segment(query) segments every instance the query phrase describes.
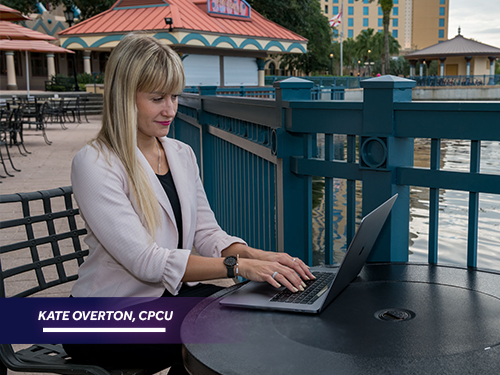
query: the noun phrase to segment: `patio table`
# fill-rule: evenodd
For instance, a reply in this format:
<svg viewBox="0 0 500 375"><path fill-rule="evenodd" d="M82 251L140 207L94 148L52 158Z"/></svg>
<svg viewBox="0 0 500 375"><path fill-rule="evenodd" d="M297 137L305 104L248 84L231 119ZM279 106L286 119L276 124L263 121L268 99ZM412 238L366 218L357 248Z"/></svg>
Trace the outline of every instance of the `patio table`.
<svg viewBox="0 0 500 375"><path fill-rule="evenodd" d="M500 273L449 266L407 263L392 264L367 264L359 275L320 315L261 311L222 307L218 299L208 298L195 307L185 318L182 328L184 361L188 372L198 374L273 374L428 374L432 373L461 374L490 374L499 372L500 354Z"/></svg>

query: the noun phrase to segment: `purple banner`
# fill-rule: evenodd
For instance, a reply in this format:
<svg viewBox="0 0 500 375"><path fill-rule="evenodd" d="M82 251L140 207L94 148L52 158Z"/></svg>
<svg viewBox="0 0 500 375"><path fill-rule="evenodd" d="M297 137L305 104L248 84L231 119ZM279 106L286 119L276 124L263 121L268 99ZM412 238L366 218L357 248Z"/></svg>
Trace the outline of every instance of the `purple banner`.
<svg viewBox="0 0 500 375"><path fill-rule="evenodd" d="M42 343L181 343L180 328L185 317L203 298L188 297L164 298L0 298L0 343L21 344ZM199 343L210 343L210 337L195 337Z"/></svg>

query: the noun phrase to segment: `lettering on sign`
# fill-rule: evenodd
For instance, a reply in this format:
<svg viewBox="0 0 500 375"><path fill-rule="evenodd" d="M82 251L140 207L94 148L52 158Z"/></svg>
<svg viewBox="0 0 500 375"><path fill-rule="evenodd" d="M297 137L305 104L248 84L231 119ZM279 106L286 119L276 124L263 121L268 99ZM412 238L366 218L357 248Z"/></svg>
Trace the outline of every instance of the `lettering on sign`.
<svg viewBox="0 0 500 375"><path fill-rule="evenodd" d="M234 16L246 18L251 18L251 9L247 2L243 0L207 0L208 12L210 13L217 14Z"/></svg>

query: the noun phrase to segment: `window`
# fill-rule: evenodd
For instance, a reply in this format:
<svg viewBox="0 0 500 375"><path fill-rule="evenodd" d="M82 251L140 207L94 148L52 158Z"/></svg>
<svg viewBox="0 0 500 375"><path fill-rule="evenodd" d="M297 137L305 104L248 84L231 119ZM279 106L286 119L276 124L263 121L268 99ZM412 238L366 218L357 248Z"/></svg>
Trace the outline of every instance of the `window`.
<svg viewBox="0 0 500 375"><path fill-rule="evenodd" d="M439 38L444 38L444 30L440 29L439 32Z"/></svg>
<svg viewBox="0 0 500 375"><path fill-rule="evenodd" d="M333 15L339 14L339 7L337 6L333 6L332 11L333 9Z"/></svg>
<svg viewBox="0 0 500 375"><path fill-rule="evenodd" d="M47 70L46 55L42 53L36 53L32 52L30 55L31 61L31 72L32 76L47 76L48 72Z"/></svg>
<svg viewBox="0 0 500 375"><path fill-rule="evenodd" d="M339 34L337 29L333 29L333 38L338 38Z"/></svg>
<svg viewBox="0 0 500 375"><path fill-rule="evenodd" d="M378 20L378 27L382 27L383 25L383 20L384 19L380 18Z"/></svg>
<svg viewBox="0 0 500 375"><path fill-rule="evenodd" d="M369 15L369 8L367 7L363 7L363 15Z"/></svg>
<svg viewBox="0 0 500 375"><path fill-rule="evenodd" d="M445 0L440 0L440 4L443 5L445 5Z"/></svg>
<svg viewBox="0 0 500 375"><path fill-rule="evenodd" d="M220 77L220 57L213 55L203 55L189 54L183 59L183 63L186 77L186 86L192 86L209 85L220 86L221 82ZM257 75L257 68L255 68L255 72ZM239 71L243 73L243 68Z"/></svg>
<svg viewBox="0 0 500 375"><path fill-rule="evenodd" d="M379 16L383 15L383 13L381 7L378 7L378 14Z"/></svg>
<svg viewBox="0 0 500 375"><path fill-rule="evenodd" d="M338 5L339 1L340 0L333 0L333 3L337 3Z"/></svg>
<svg viewBox="0 0 500 375"><path fill-rule="evenodd" d="M445 25L445 19L441 18L439 20L439 27L444 27Z"/></svg>
<svg viewBox="0 0 500 375"><path fill-rule="evenodd" d="M392 26L394 27L398 27L398 20L399 19L396 18L392 19L393 23L392 21Z"/></svg>
<svg viewBox="0 0 500 375"><path fill-rule="evenodd" d="M369 0L363 0L364 5L365 4L369 4Z"/></svg>
<svg viewBox="0 0 500 375"><path fill-rule="evenodd" d="M398 7L393 7L393 16L398 16L399 11L398 13Z"/></svg>
<svg viewBox="0 0 500 375"><path fill-rule="evenodd" d="M399 2L399 0L393 0L393 4L398 4Z"/></svg>
<svg viewBox="0 0 500 375"><path fill-rule="evenodd" d="M440 7L439 10L439 14L440 16L444 16L445 14L445 9L444 7Z"/></svg>
<svg viewBox="0 0 500 375"><path fill-rule="evenodd" d="M348 9L348 15L352 15L354 14L354 10L352 6L349 6Z"/></svg>
<svg viewBox="0 0 500 375"><path fill-rule="evenodd" d="M348 27L352 27L354 26L353 23L353 18L348 18Z"/></svg>
<svg viewBox="0 0 500 375"><path fill-rule="evenodd" d="M363 18L363 27L368 27L369 25L369 19L367 18Z"/></svg>
<svg viewBox="0 0 500 375"><path fill-rule="evenodd" d="M224 86L258 86L258 66L255 58L225 56L223 57L224 71Z"/></svg>
<svg viewBox="0 0 500 375"><path fill-rule="evenodd" d="M353 31L354 30L350 29L348 31L348 38L353 38Z"/></svg>
<svg viewBox="0 0 500 375"><path fill-rule="evenodd" d="M325 5L325 8L324 13L327 14L328 14L328 5Z"/></svg>
<svg viewBox="0 0 500 375"><path fill-rule="evenodd" d="M354 0L348 0L349 5L350 4L353 4L354 2Z"/></svg>
<svg viewBox="0 0 500 375"><path fill-rule="evenodd" d="M392 35L394 38L398 38L398 30L393 30L392 33Z"/></svg>

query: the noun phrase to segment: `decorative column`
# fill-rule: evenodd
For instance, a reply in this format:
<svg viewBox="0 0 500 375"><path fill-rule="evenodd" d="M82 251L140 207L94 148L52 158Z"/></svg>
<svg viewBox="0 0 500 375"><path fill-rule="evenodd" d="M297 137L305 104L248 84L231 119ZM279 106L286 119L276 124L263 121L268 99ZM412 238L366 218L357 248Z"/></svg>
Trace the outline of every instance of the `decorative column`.
<svg viewBox="0 0 500 375"><path fill-rule="evenodd" d="M410 77L414 77L415 75L416 70L416 66L417 60L409 60L410 66Z"/></svg>
<svg viewBox="0 0 500 375"><path fill-rule="evenodd" d="M443 77L444 75L444 62L446 59L446 57L441 57L443 58L439 58L440 64L440 76Z"/></svg>
<svg viewBox="0 0 500 375"><path fill-rule="evenodd" d="M18 88L16 78L15 66L14 61L14 52L12 51L6 51L5 53L6 57L7 73L7 90L17 90Z"/></svg>
<svg viewBox="0 0 500 375"><path fill-rule="evenodd" d="M488 58L490 62L490 74L489 85L494 85L494 68L496 57L492 56L490 57L488 57Z"/></svg>
<svg viewBox="0 0 500 375"><path fill-rule="evenodd" d="M90 60L91 56L91 51L85 51L87 50L83 51L83 55L84 71L85 73L90 74L92 73L91 66L91 62Z"/></svg>
<svg viewBox="0 0 500 375"><path fill-rule="evenodd" d="M470 63L472 59L473 58L468 56L466 57L465 58L465 59L467 63L467 69L466 73L467 79L470 75Z"/></svg>
<svg viewBox="0 0 500 375"><path fill-rule="evenodd" d="M258 71L258 86L265 86L265 69L264 71L265 65L265 59L261 58L257 58L256 61L257 61Z"/></svg>
<svg viewBox="0 0 500 375"><path fill-rule="evenodd" d="M47 56L47 62L48 80L49 80L54 76L56 75L54 59L54 54L52 53L47 53L46 58Z"/></svg>
<svg viewBox="0 0 500 375"><path fill-rule="evenodd" d="M423 77L423 64L425 60L424 59L420 59L418 60L419 64L419 73L420 77Z"/></svg>

